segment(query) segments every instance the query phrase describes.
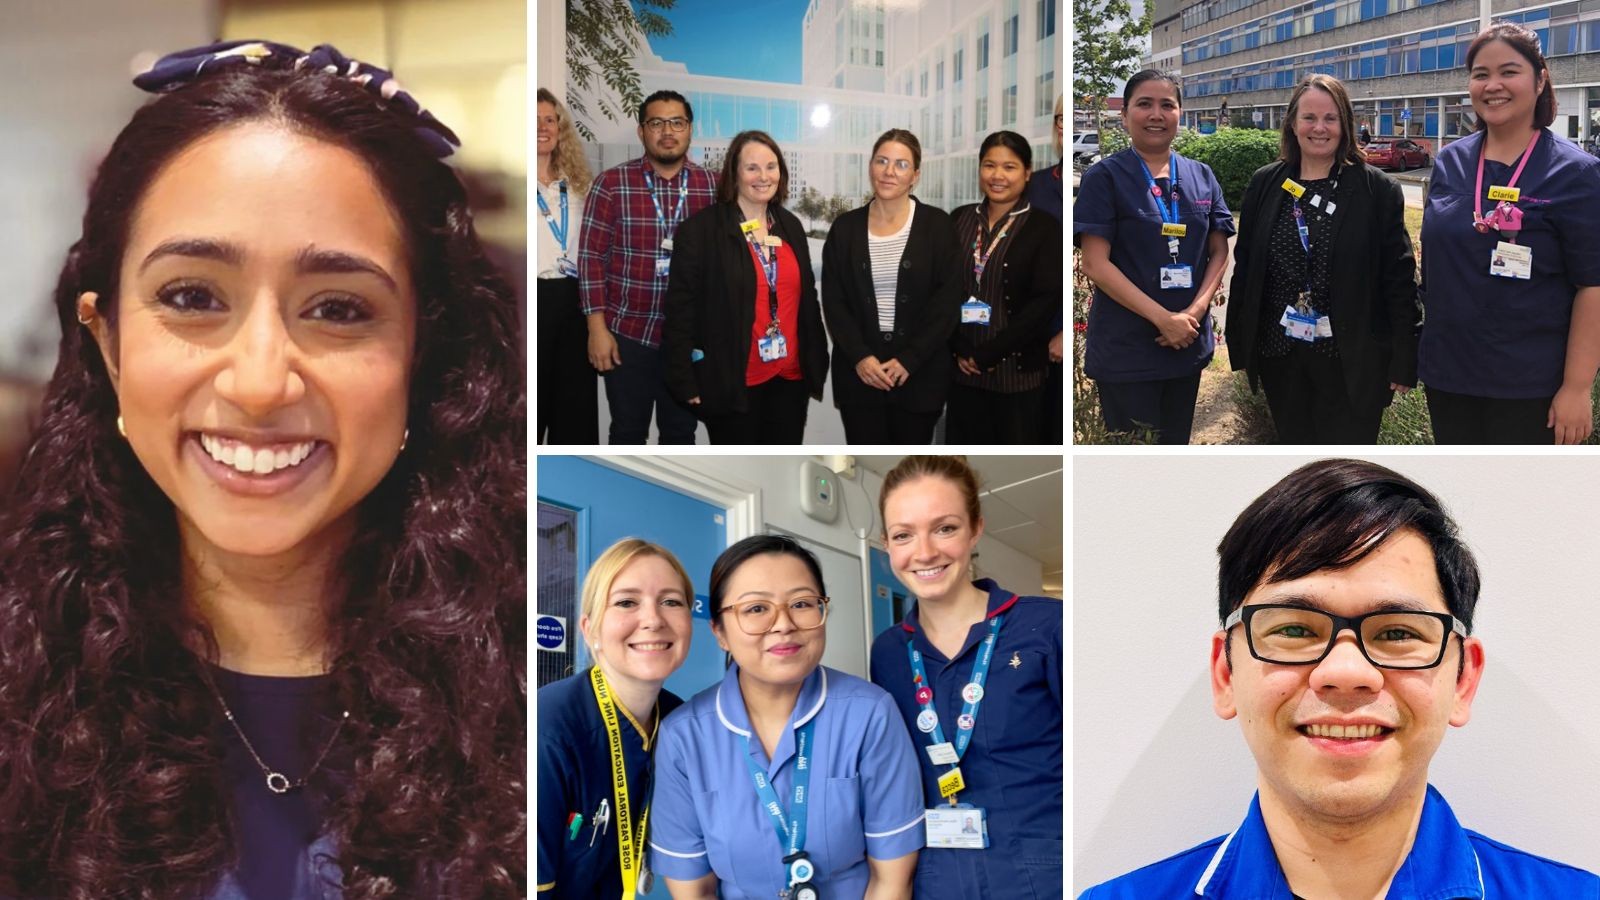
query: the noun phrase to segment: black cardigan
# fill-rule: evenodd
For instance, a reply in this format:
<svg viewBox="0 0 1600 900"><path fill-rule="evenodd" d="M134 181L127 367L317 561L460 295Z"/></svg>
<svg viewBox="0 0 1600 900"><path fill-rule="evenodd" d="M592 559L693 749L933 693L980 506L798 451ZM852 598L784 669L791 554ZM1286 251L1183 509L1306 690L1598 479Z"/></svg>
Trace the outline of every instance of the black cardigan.
<svg viewBox="0 0 1600 900"><path fill-rule="evenodd" d="M996 337L977 348L957 329L951 339L951 351L958 356L971 357L981 370L993 368L1009 356L1016 357L1021 370L1044 369L1048 364L1048 343L1060 328L1053 327L1063 313L1063 229L1061 223L1044 211L1035 209L1029 212L1023 225L1007 237L1013 243L1005 252L1002 270L1002 301L1006 311L1006 326ZM957 222L969 212L982 217L982 204L971 204L957 209L952 215ZM962 264L971 266L971 247L963 248Z"/></svg>
<svg viewBox="0 0 1600 900"><path fill-rule="evenodd" d="M1404 193L1397 180L1366 164L1343 172L1333 201L1338 205L1333 219L1331 304L1330 318L1346 386L1353 402L1388 393L1388 384L1417 384L1417 346L1421 317L1411 239L1404 222ZM1252 386L1256 383L1257 334L1266 293L1267 259L1273 220L1278 213L1284 179L1299 174L1280 160L1254 172L1242 202L1227 309L1226 336L1233 370L1249 369Z"/></svg>
<svg viewBox="0 0 1600 900"><path fill-rule="evenodd" d="M930 412L943 408L955 365L945 345L959 322L962 286L958 242L952 220L944 211L918 201L897 276L893 338L886 341L879 329L868 242L868 205L846 212L833 222L824 246L822 299L829 334L833 340L834 398L836 406L883 406L891 403L912 411ZM855 372L855 365L870 355L883 362L896 358L910 375L905 383L886 392L866 385Z"/></svg>
<svg viewBox="0 0 1600 900"><path fill-rule="evenodd" d="M736 203L715 203L685 220L676 232L664 309L662 348L666 382L671 395L681 403L700 396L700 415L719 415L747 412L746 375L755 318L756 272L740 223L744 219ZM801 276L797 344L789 350L799 355L803 380L813 398L820 400L828 366L828 351L806 237L797 216L778 206L768 206L774 220L773 233L781 237L795 254ZM696 348L704 352L704 358L692 363L691 354Z"/></svg>

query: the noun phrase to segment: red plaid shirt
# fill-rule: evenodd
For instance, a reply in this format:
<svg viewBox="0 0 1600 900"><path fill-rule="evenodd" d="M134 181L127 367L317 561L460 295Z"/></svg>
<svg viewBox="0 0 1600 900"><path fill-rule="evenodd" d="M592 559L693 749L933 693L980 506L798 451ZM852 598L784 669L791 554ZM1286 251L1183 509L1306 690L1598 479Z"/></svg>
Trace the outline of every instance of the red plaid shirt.
<svg viewBox="0 0 1600 900"><path fill-rule="evenodd" d="M650 347L659 347L663 317L662 306L668 279L655 276L656 259L666 254L660 242L674 234L678 223L715 202L716 179L707 169L687 161L674 179L665 182L651 170L663 218L659 218L644 176L649 165L642 156L601 173L588 192L578 260L581 308L585 315L604 311L607 327L614 333ZM680 187L688 179L682 219L675 220Z"/></svg>

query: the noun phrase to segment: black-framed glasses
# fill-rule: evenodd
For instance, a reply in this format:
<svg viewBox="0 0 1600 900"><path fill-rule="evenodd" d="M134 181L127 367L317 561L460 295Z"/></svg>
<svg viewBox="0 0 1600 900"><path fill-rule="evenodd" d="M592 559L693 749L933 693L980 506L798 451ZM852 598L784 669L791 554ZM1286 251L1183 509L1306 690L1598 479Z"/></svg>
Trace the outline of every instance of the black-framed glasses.
<svg viewBox="0 0 1600 900"><path fill-rule="evenodd" d="M734 607L724 607L720 612L724 614L732 612L741 631L752 636L759 636L770 632L776 623L779 609L783 608L796 629L811 630L822 626L826 620L829 598L820 596L804 596L790 599L787 604L764 600L758 600Z"/></svg>
<svg viewBox="0 0 1600 900"><path fill-rule="evenodd" d="M652 132L660 132L664 128L669 129L673 132L682 132L689 126L689 120L682 117L677 117L666 119L656 117L645 120L645 127Z"/></svg>
<svg viewBox="0 0 1600 900"><path fill-rule="evenodd" d="M1433 668L1441 663L1451 634L1467 637L1466 626L1449 614L1425 611L1376 611L1353 617L1343 617L1310 607L1288 604L1258 604L1239 607L1224 621L1224 631L1243 623L1250 652L1259 661L1285 665L1309 665L1321 662L1330 652L1338 634L1351 629L1363 655L1374 667L1407 670Z"/></svg>

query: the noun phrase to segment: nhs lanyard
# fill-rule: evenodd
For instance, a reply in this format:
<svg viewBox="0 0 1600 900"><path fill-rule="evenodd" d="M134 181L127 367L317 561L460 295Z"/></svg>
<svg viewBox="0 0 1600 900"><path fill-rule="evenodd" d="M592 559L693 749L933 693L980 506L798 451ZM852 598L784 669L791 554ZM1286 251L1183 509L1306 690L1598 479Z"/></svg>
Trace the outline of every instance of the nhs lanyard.
<svg viewBox="0 0 1600 900"><path fill-rule="evenodd" d="M778 283L778 248L774 247L759 248L754 235L754 219L747 223L753 227L745 233L746 240L758 262L762 267L772 299L773 311L773 319L777 320L776 307L776 294ZM767 229L769 236L773 230L773 220L769 213L767 220Z"/></svg>
<svg viewBox="0 0 1600 900"><path fill-rule="evenodd" d="M656 180L647 165L643 174L654 207L657 220L666 237L670 238L675 230L677 223L682 222L688 190L689 173L685 170L680 171L681 181L679 185L677 206L670 223L666 220L657 195Z"/></svg>
<svg viewBox="0 0 1600 900"><path fill-rule="evenodd" d="M1148 166L1140 156L1139 161L1150 192L1154 199L1163 224L1180 224L1179 193L1180 180L1174 153L1169 154L1170 197L1170 213L1163 201L1161 188L1157 184Z"/></svg>
<svg viewBox="0 0 1600 900"><path fill-rule="evenodd" d="M987 228L987 221L980 220L978 228L974 236L973 251L973 272L975 284L981 284L982 275L992 254L1008 234L1010 227L1019 211L1014 211L1007 215L1007 219L1005 224L988 248L987 252L983 252L983 241Z"/></svg>
<svg viewBox="0 0 1600 900"><path fill-rule="evenodd" d="M794 759L794 791L790 807L786 813L770 781L748 751L746 761L763 808L772 822L780 840L787 848L786 855L792 855L804 849L806 832L806 810L811 769L811 746L816 724L814 718L796 730L796 751ZM753 738L747 737L747 748L753 745Z"/></svg>
<svg viewBox="0 0 1600 900"><path fill-rule="evenodd" d="M969 700L965 696L954 748L957 759L961 758L971 741L979 707L983 698L982 689L992 660L993 650L1004 615L995 615L990 620L990 629L980 648L972 670L969 685L976 685L978 689ZM914 645L914 640L908 640L910 662L917 688L916 696L920 709L927 713L932 713L934 724L931 734L933 744L945 744L945 737L934 706L932 692L921 655Z"/></svg>
<svg viewBox="0 0 1600 900"><path fill-rule="evenodd" d="M562 252L565 253L567 246L568 220L568 197L566 180L559 181L560 187L560 199L561 221L559 228L556 224L542 192L536 191L538 207L545 219L553 237L558 243Z"/></svg>
<svg viewBox="0 0 1600 900"><path fill-rule="evenodd" d="M1293 196L1292 211L1299 240L1306 255L1306 274L1304 291L1301 297L1309 299L1312 288L1312 277L1313 259L1308 224L1304 211L1301 206L1299 196ZM1337 193L1340 172L1335 167L1332 174L1332 186L1330 190L1330 196Z"/></svg>

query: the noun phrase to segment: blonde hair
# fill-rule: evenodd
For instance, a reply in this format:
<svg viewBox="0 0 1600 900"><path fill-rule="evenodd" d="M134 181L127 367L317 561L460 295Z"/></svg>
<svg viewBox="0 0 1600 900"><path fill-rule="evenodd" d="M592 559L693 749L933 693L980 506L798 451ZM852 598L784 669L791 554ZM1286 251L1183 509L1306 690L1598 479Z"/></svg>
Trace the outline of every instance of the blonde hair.
<svg viewBox="0 0 1600 900"><path fill-rule="evenodd" d="M586 194L594 179L583 151L579 137L566 107L547 89L541 87L537 91L537 102L551 104L556 110L558 130L557 148L551 155L551 168L554 175L565 178L573 191L578 194ZM676 563L669 553L663 552L666 557Z"/></svg>
<svg viewBox="0 0 1600 900"><path fill-rule="evenodd" d="M589 620L590 627L596 631L600 627L612 583L627 566L639 558L654 556L665 560L682 580L686 602L692 602L693 595L692 582L687 572L674 554L659 545L637 538L621 539L609 547L591 564L585 578L581 594L581 614Z"/></svg>

